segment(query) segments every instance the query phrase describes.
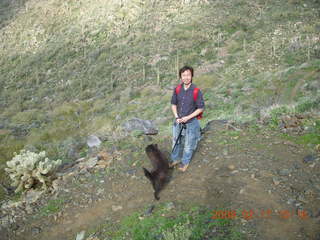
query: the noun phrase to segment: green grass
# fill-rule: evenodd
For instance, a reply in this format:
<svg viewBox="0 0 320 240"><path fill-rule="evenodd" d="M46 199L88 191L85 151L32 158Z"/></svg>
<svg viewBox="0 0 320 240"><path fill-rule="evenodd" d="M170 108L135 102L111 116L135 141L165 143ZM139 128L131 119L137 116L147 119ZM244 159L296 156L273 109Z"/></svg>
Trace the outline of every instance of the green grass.
<svg viewBox="0 0 320 240"><path fill-rule="evenodd" d="M296 135L282 134L282 138L283 137L296 143L301 145L314 147L319 144L320 144L320 120L316 119L308 119L308 120L304 122L303 127L310 129L309 132L302 134Z"/></svg>
<svg viewBox="0 0 320 240"><path fill-rule="evenodd" d="M211 219L212 215L212 211L207 208L192 204L179 203L179 206L169 207L169 203L163 203L156 206L156 207L150 216L145 216L140 212L134 213L120 220L118 224L111 226L109 221L91 230L89 234L99 235L100 238L124 239L141 240L155 239L156 238L168 240L173 239L179 239L183 236L187 239L193 240L200 239L212 239L209 237L213 235L212 229L219 230L220 234L216 234L217 239L245 239L243 234L239 230L239 226L230 219Z"/></svg>
<svg viewBox="0 0 320 240"><path fill-rule="evenodd" d="M40 215L38 216L48 216L56 213L60 211L63 207L66 201L66 199L50 199L47 204L40 209L38 214Z"/></svg>
<svg viewBox="0 0 320 240"><path fill-rule="evenodd" d="M314 146L320 144L320 140L319 133L307 133L309 134L304 134L300 136L294 136L287 134L281 134L281 136L285 139L289 140L297 144L299 144L307 146Z"/></svg>
<svg viewBox="0 0 320 240"><path fill-rule="evenodd" d="M301 136L297 139L297 143L304 144L311 144L313 145L320 144L320 132L316 133L313 133L305 134Z"/></svg>

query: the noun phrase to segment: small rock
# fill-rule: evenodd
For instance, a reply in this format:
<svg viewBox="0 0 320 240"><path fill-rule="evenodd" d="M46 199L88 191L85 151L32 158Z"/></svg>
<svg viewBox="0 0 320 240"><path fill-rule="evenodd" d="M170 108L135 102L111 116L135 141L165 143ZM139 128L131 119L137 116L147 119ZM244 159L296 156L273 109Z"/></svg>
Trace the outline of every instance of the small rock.
<svg viewBox="0 0 320 240"><path fill-rule="evenodd" d="M300 194L297 199L299 201L304 203L308 203L308 202L302 194Z"/></svg>
<svg viewBox="0 0 320 240"><path fill-rule="evenodd" d="M233 169L234 171L235 167L233 164L229 164L231 165L228 165L228 169L232 171Z"/></svg>
<svg viewBox="0 0 320 240"><path fill-rule="evenodd" d="M246 172L250 169L247 168L242 168L239 170Z"/></svg>
<svg viewBox="0 0 320 240"><path fill-rule="evenodd" d="M83 162L87 159L83 157L84 158L80 158L76 160L76 164L77 163Z"/></svg>
<svg viewBox="0 0 320 240"><path fill-rule="evenodd" d="M301 166L296 163L295 164L294 162L293 167L297 170L301 169Z"/></svg>
<svg viewBox="0 0 320 240"><path fill-rule="evenodd" d="M314 163L308 166L311 168L314 168L316 164L317 163Z"/></svg>
<svg viewBox="0 0 320 240"><path fill-rule="evenodd" d="M83 175L85 175L90 174L87 169L88 168L82 168L79 173ZM83 183L85 180L83 177L82 179L81 179ZM75 178L74 181L77 181Z"/></svg>
<svg viewBox="0 0 320 240"><path fill-rule="evenodd" d="M278 178L274 177L272 179L275 186L276 184L276 186L280 184L280 180Z"/></svg>
<svg viewBox="0 0 320 240"><path fill-rule="evenodd" d="M123 209L123 207L119 205L120 206L117 206L113 205L112 208L113 211L118 211Z"/></svg>
<svg viewBox="0 0 320 240"><path fill-rule="evenodd" d="M304 157L303 162L305 163L309 163L314 162L317 158L313 155L308 155Z"/></svg>
<svg viewBox="0 0 320 240"><path fill-rule="evenodd" d="M209 163L210 162L206 159L201 160L205 163Z"/></svg>
<svg viewBox="0 0 320 240"><path fill-rule="evenodd" d="M289 198L287 202L287 204L290 204L291 205L295 203L295 199L291 198Z"/></svg>
<svg viewBox="0 0 320 240"><path fill-rule="evenodd" d="M248 221L242 218L241 219L241 222L244 226Z"/></svg>
<svg viewBox="0 0 320 240"><path fill-rule="evenodd" d="M256 172L255 174L254 172L255 178L257 178L261 177L261 173L260 172Z"/></svg>
<svg viewBox="0 0 320 240"><path fill-rule="evenodd" d="M54 191L57 192L61 190L63 185L63 181L61 179L57 179L52 182L52 186Z"/></svg>
<svg viewBox="0 0 320 240"><path fill-rule="evenodd" d="M97 195L102 195L104 193L104 189L100 188L97 190Z"/></svg>
<svg viewBox="0 0 320 240"><path fill-rule="evenodd" d="M35 235L40 233L41 232L41 228L39 227L33 227L31 230L32 234Z"/></svg>
<svg viewBox="0 0 320 240"><path fill-rule="evenodd" d="M138 170L134 169L130 169L125 172L129 175L133 175L137 173L135 172Z"/></svg>
<svg viewBox="0 0 320 240"><path fill-rule="evenodd" d="M145 211L144 216L150 216L151 215L153 210L154 210L155 206L156 205L152 205Z"/></svg>
<svg viewBox="0 0 320 240"><path fill-rule="evenodd" d="M101 240L97 237L90 237L85 240Z"/></svg>
<svg viewBox="0 0 320 240"><path fill-rule="evenodd" d="M99 147L102 142L101 141L97 136L93 135L92 135L88 137L87 141L87 145L91 148L95 147Z"/></svg>
<svg viewBox="0 0 320 240"><path fill-rule="evenodd" d="M27 205L25 208L25 209L28 214L32 214L34 210L33 209L30 205Z"/></svg>
<svg viewBox="0 0 320 240"><path fill-rule="evenodd" d="M314 190L308 189L304 191L304 194L308 196L313 196L316 194L312 191Z"/></svg>
<svg viewBox="0 0 320 240"><path fill-rule="evenodd" d="M303 204L299 202L296 202L295 205L297 207L301 206Z"/></svg>
<svg viewBox="0 0 320 240"><path fill-rule="evenodd" d="M106 168L110 165L110 162L102 161L98 161L97 164L97 168L105 169Z"/></svg>
<svg viewBox="0 0 320 240"><path fill-rule="evenodd" d="M201 56L204 56L208 51L208 49L206 48L204 49L202 49L200 53Z"/></svg>
<svg viewBox="0 0 320 240"><path fill-rule="evenodd" d="M77 240L83 240L85 236L85 231L81 231L81 232L77 234L76 239Z"/></svg>
<svg viewBox="0 0 320 240"><path fill-rule="evenodd" d="M24 200L26 203L27 204L31 204L35 202L40 198L43 193L42 191L31 190L27 191L24 199Z"/></svg>
<svg viewBox="0 0 320 240"><path fill-rule="evenodd" d="M277 171L280 176L289 176L291 174L291 170L287 169L282 169Z"/></svg>
<svg viewBox="0 0 320 240"><path fill-rule="evenodd" d="M94 157L87 160L87 161L82 164L82 167L88 168L92 168L96 165L98 161L97 157Z"/></svg>
<svg viewBox="0 0 320 240"><path fill-rule="evenodd" d="M165 205L165 209L168 210L170 210L174 208L175 206L173 202L169 202Z"/></svg>

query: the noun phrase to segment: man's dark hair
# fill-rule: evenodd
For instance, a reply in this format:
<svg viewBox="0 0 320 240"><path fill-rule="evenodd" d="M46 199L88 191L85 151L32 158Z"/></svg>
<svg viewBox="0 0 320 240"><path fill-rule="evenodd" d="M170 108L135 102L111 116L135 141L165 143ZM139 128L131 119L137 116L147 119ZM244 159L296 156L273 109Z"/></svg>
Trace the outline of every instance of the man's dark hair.
<svg viewBox="0 0 320 240"><path fill-rule="evenodd" d="M193 71L194 71L192 67L188 66L186 66L182 67L179 71L179 76L181 79L181 74L186 71L189 70L190 70L192 78L193 76Z"/></svg>

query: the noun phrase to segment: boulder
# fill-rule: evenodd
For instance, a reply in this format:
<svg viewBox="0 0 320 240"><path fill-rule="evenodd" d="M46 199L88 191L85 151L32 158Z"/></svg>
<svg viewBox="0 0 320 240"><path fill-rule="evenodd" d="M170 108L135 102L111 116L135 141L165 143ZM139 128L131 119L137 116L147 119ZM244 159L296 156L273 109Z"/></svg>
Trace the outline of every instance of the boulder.
<svg viewBox="0 0 320 240"><path fill-rule="evenodd" d="M141 131L146 135L156 135L158 132L154 123L150 120L144 120L137 118L132 118L123 124L122 127L124 130L130 133L134 131Z"/></svg>
<svg viewBox="0 0 320 240"><path fill-rule="evenodd" d="M99 147L102 142L101 141L98 137L94 135L90 135L87 139L87 145L91 148L95 147Z"/></svg>

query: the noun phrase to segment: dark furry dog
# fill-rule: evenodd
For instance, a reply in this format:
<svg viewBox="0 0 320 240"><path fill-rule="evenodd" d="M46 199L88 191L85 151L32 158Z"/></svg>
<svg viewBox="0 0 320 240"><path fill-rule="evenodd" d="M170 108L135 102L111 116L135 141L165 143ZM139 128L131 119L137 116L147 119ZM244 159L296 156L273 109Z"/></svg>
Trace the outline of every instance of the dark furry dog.
<svg viewBox="0 0 320 240"><path fill-rule="evenodd" d="M143 168L145 176L151 181L154 191L154 196L156 200L160 199L158 195L161 190L164 186L167 180L168 173L169 169L169 166L167 158L162 154L158 148L157 144L152 144L147 146L145 150L147 155L152 163L153 168L150 173L147 169Z"/></svg>

